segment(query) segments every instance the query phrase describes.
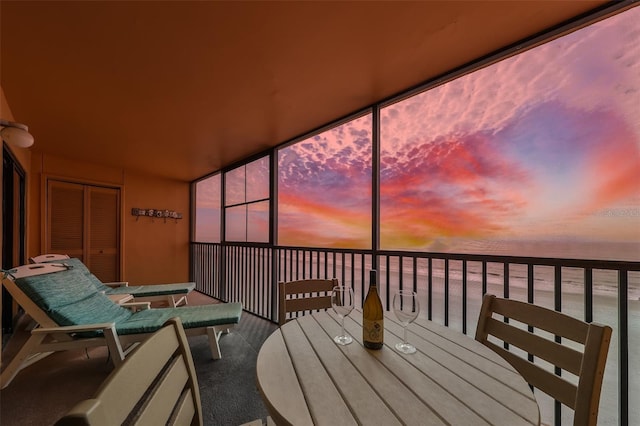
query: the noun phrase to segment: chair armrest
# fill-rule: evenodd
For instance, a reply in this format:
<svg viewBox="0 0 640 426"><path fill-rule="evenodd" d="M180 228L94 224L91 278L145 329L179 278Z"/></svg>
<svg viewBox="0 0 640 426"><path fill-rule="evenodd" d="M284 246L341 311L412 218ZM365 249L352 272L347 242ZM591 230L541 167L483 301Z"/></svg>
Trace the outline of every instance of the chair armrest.
<svg viewBox="0 0 640 426"><path fill-rule="evenodd" d="M144 310L151 309L151 302L127 302L120 305L124 307L130 309L134 312L141 310Z"/></svg>
<svg viewBox="0 0 640 426"><path fill-rule="evenodd" d="M119 287L128 287L129 285L128 281L124 281L120 282L105 282L101 284L114 288Z"/></svg>
<svg viewBox="0 0 640 426"><path fill-rule="evenodd" d="M105 421L104 419L109 418L104 411L104 406L100 399L88 399L80 402L75 406L62 418L55 423L56 426L69 426L78 425L99 424Z"/></svg>
<svg viewBox="0 0 640 426"><path fill-rule="evenodd" d="M30 332L33 334L66 333L72 333L94 331L109 329L115 329L115 323L96 323L98 324L93 324L70 326L39 328L34 329Z"/></svg>

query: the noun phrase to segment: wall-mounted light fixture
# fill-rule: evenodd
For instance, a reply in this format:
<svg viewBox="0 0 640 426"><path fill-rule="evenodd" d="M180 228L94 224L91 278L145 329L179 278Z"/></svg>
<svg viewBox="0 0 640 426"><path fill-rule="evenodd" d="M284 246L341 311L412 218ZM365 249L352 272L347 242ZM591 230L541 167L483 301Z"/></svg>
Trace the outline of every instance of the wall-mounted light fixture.
<svg viewBox="0 0 640 426"><path fill-rule="evenodd" d="M0 135L4 141L15 147L23 148L27 148L33 145L34 141L34 137L28 132L28 127L23 124L0 119L0 125L2 128L0 131Z"/></svg>

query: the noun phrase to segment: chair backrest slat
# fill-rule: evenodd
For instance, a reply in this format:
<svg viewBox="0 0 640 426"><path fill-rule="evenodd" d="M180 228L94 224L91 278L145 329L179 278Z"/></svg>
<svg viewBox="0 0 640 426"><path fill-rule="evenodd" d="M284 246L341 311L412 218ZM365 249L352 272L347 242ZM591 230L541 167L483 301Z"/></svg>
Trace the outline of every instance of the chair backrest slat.
<svg viewBox="0 0 640 426"><path fill-rule="evenodd" d="M287 314L314 310L331 308L331 292L334 287L339 285L337 279L306 279L279 283L279 324L281 325L287 322Z"/></svg>
<svg viewBox="0 0 640 426"><path fill-rule="evenodd" d="M504 322L491 318L487 322L487 330L489 334L509 344L517 347L528 353L535 353L537 357L541 358L575 375L579 375L582 361L582 353L576 350L540 336L531 334L527 330L523 330L512 326Z"/></svg>
<svg viewBox="0 0 640 426"><path fill-rule="evenodd" d="M490 342L485 342L486 345L500 355L512 365L527 381L532 386L553 397L562 403L570 407L574 405L577 393L577 388L576 386L551 372L540 368L534 365L527 360L503 348L503 347Z"/></svg>
<svg viewBox="0 0 640 426"><path fill-rule="evenodd" d="M612 331L611 327L593 323L587 323L562 313L524 302L499 298L492 295L484 295L476 333L476 339L503 357L521 374L529 384L574 410L574 425L596 425L602 381ZM555 367L578 377L577 385L550 370L536 359L543 359ZM529 361L528 356L520 356L522 352L533 356L534 362ZM548 338L538 330L543 330L552 334ZM569 344L568 339L580 345ZM511 348L521 349L518 353ZM533 332L529 332L529 327L533 327Z"/></svg>
<svg viewBox="0 0 640 426"><path fill-rule="evenodd" d="M190 389L187 389L185 393L184 391L179 401L176 405L173 418L169 420L169 424L180 425L188 424L197 418L193 395Z"/></svg>
<svg viewBox="0 0 640 426"><path fill-rule="evenodd" d="M509 318L513 318L536 328L560 335L573 341L581 343L585 341L589 327L587 323L562 313L539 306L515 300L495 298L492 304L492 312L502 315Z"/></svg>
<svg viewBox="0 0 640 426"><path fill-rule="evenodd" d="M158 424L167 424L172 415L177 403L182 400L182 394L187 391L186 385L189 379L187 368L180 355L173 359L167 369L158 378L158 382L150 389L150 394L133 424L147 425Z"/></svg>

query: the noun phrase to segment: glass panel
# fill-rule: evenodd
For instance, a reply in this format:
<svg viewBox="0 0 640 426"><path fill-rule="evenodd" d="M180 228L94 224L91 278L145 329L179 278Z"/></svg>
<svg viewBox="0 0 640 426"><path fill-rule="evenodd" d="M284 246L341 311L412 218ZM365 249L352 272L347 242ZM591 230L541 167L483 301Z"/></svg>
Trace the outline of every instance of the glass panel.
<svg viewBox="0 0 640 426"><path fill-rule="evenodd" d="M262 242L266 243L269 242L269 202L267 201L248 204L247 237L247 241L258 242Z"/></svg>
<svg viewBox="0 0 640 426"><path fill-rule="evenodd" d="M215 243L221 241L220 232L221 208L221 175L217 174L196 183L195 195L196 199L195 206L195 235L194 237L196 242L208 242Z"/></svg>
<svg viewBox="0 0 640 426"><path fill-rule="evenodd" d="M372 124L371 113L282 149L278 153L278 243L282 245L359 248L371 248L371 166L372 142L371 129Z"/></svg>
<svg viewBox="0 0 640 426"><path fill-rule="evenodd" d="M233 205L246 202L245 191L245 166L242 166L225 173L225 206Z"/></svg>
<svg viewBox="0 0 640 426"><path fill-rule="evenodd" d="M403 249L445 252L626 260L640 260L640 55L639 8L635 8L387 107L381 110L381 246L385 249Z"/></svg>
<svg viewBox="0 0 640 426"><path fill-rule="evenodd" d="M238 206L232 207L226 209L225 236L226 241L239 241L243 242L246 241L247 207L246 205L242 205Z"/></svg>
<svg viewBox="0 0 640 426"><path fill-rule="evenodd" d="M269 180L270 176L269 171L269 157L267 156L246 165L246 199L247 202L265 199L269 198Z"/></svg>

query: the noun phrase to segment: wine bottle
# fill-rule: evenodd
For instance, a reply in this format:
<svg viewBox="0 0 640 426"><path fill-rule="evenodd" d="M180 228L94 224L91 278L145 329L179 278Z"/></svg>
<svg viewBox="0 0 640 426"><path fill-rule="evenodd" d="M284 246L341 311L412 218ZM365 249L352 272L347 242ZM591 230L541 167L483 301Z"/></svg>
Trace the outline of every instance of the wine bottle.
<svg viewBox="0 0 640 426"><path fill-rule="evenodd" d="M363 308L363 340L365 348L374 349L380 349L383 347L384 327L384 314L381 301L377 289L377 270L370 270L370 284Z"/></svg>

